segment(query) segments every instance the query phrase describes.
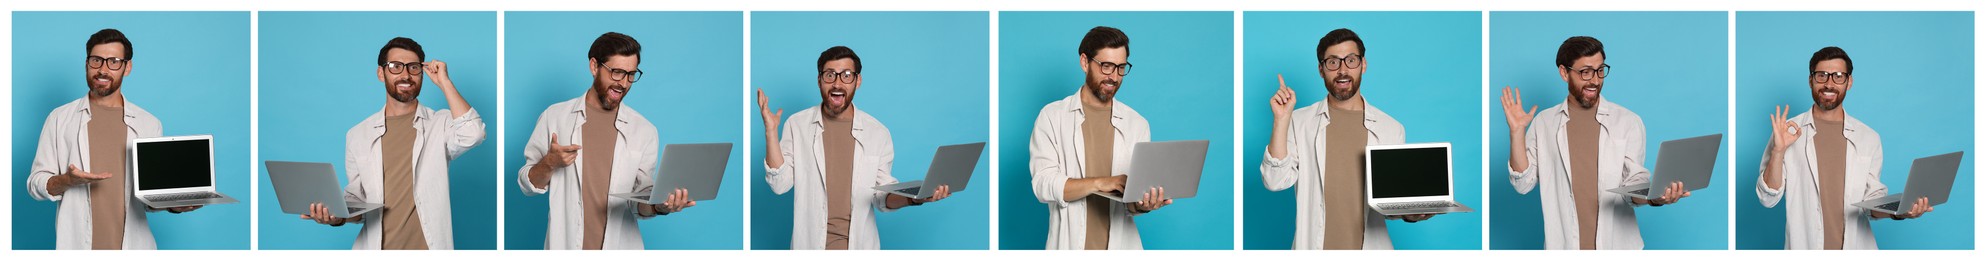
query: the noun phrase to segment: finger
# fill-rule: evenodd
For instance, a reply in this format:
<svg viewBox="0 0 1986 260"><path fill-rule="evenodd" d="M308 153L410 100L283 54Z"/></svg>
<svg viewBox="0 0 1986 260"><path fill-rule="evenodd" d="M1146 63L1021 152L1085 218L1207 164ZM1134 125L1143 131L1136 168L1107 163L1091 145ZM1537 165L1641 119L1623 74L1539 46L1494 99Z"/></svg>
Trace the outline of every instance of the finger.
<svg viewBox="0 0 1986 260"><path fill-rule="evenodd" d="M559 146L558 137L557 133L551 133L550 140L550 146L554 148L555 149Z"/></svg>
<svg viewBox="0 0 1986 260"><path fill-rule="evenodd" d="M1277 74L1279 88L1287 88L1287 85L1285 80L1284 79L1283 75L1279 74Z"/></svg>

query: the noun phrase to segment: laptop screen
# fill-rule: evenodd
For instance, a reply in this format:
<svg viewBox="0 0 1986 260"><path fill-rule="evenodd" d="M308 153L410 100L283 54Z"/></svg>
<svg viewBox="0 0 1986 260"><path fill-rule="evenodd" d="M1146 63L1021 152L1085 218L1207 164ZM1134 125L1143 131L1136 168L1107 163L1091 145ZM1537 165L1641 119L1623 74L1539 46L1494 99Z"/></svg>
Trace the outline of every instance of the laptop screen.
<svg viewBox="0 0 1986 260"><path fill-rule="evenodd" d="M1445 196L1450 190L1448 180L1449 168L1446 147L1427 147L1425 148L1380 149L1370 150L1370 180L1372 189L1371 193L1374 198L1389 198L1435 196Z"/></svg>
<svg viewBox="0 0 1986 260"><path fill-rule="evenodd" d="M136 171L139 175L138 186L139 190L152 190L211 186L212 165L209 140L205 139L183 140L136 143Z"/></svg>

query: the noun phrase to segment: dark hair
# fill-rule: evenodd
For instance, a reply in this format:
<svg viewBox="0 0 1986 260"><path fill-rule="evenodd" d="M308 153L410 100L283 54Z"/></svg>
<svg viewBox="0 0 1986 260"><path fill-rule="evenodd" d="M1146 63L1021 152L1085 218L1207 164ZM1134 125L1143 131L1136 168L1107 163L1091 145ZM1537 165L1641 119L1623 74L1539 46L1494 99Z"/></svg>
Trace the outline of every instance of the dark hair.
<svg viewBox="0 0 1986 260"><path fill-rule="evenodd" d="M1847 74L1852 75L1854 68L1852 60L1846 52L1841 48L1834 46L1827 46L1815 52L1809 62L1809 72L1813 73L1818 63L1822 61L1834 59L1842 59L1846 65Z"/></svg>
<svg viewBox="0 0 1986 260"><path fill-rule="evenodd" d="M1598 55L1602 57L1606 55L1604 49L1603 44L1595 38L1588 36L1574 36L1565 40L1559 48L1557 53L1556 64L1561 67L1568 68L1572 68L1572 62L1577 59L1588 56Z"/></svg>
<svg viewBox="0 0 1986 260"><path fill-rule="evenodd" d="M834 46L822 52L817 61L817 72L823 69L825 64L830 61L842 59L851 59L854 64L854 72L859 75L862 71L862 67L861 60L857 54L850 48L845 46Z"/></svg>
<svg viewBox="0 0 1986 260"><path fill-rule="evenodd" d="M1362 56L1366 53L1366 49L1360 37L1354 32L1345 28L1339 28L1329 32L1319 40L1316 50L1317 60L1321 63L1326 57L1326 49L1330 46L1349 41L1355 43L1357 47L1358 53Z"/></svg>
<svg viewBox="0 0 1986 260"><path fill-rule="evenodd" d="M425 61L425 54L420 44L411 39L404 37L397 37L390 40L380 49L377 60L377 65L382 66L386 65L388 52L392 49L401 49L410 51L417 55L417 60L421 61Z"/></svg>
<svg viewBox="0 0 1986 260"><path fill-rule="evenodd" d="M602 64L606 63L609 56L633 56L640 59L641 46L638 41L627 35L616 32L608 32L599 36L592 44L588 52L588 57L596 63Z"/></svg>
<svg viewBox="0 0 1986 260"><path fill-rule="evenodd" d="M123 33L117 29L107 28L98 31L90 36L86 43L86 53L95 46L110 43L118 43L123 45L124 51L124 59L128 60L132 59L133 51L133 46Z"/></svg>
<svg viewBox="0 0 1986 260"><path fill-rule="evenodd" d="M1094 58L1098 50L1109 48L1116 48L1121 47L1125 49L1127 58L1130 53L1129 41L1128 36L1120 30L1116 28L1105 26L1097 26L1088 31L1080 43L1078 52L1086 58Z"/></svg>

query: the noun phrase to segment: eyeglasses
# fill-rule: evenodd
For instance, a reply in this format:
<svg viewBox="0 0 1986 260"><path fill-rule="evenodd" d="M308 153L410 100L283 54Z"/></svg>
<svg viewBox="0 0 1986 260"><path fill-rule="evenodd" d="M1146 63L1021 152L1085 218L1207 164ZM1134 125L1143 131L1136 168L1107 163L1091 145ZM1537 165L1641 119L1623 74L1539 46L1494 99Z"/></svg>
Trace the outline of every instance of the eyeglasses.
<svg viewBox="0 0 1986 260"><path fill-rule="evenodd" d="M853 83L859 73L849 70L838 71L830 70L823 70L819 76L821 83L832 83L836 82L845 83Z"/></svg>
<svg viewBox="0 0 1986 260"><path fill-rule="evenodd" d="M643 74L642 71L638 70L631 71L613 68L609 68L607 72L610 76L610 79L617 81L626 80L631 83L639 80Z"/></svg>
<svg viewBox="0 0 1986 260"><path fill-rule="evenodd" d="M407 73L415 75L423 74L424 64L419 62L408 63L396 62L388 62L383 66L388 73L395 74L400 74Z"/></svg>
<svg viewBox="0 0 1986 260"><path fill-rule="evenodd" d="M1607 77L1611 70L1611 65L1604 64L1597 68L1584 68L1573 71L1583 80L1592 80L1596 76L1603 79Z"/></svg>
<svg viewBox="0 0 1986 260"><path fill-rule="evenodd" d="M1358 54L1353 54L1339 58L1325 58L1319 61L1321 62L1320 68L1327 70L1337 70L1342 68L1356 69L1362 67L1362 55Z"/></svg>
<svg viewBox="0 0 1986 260"><path fill-rule="evenodd" d="M93 69L108 66L111 71L120 70L128 60L124 58L114 57L109 58L91 55L86 58L86 64L88 67Z"/></svg>
<svg viewBox="0 0 1986 260"><path fill-rule="evenodd" d="M1838 84L1845 83L1850 74L1843 72L1837 72L1817 71L1812 73L1810 76L1814 83L1833 83Z"/></svg>
<svg viewBox="0 0 1986 260"><path fill-rule="evenodd" d="M1128 63L1124 63L1120 64L1112 62L1099 62L1095 63L1101 68L1101 73L1107 75L1115 74L1121 76L1128 76L1128 71L1132 68L1132 64Z"/></svg>

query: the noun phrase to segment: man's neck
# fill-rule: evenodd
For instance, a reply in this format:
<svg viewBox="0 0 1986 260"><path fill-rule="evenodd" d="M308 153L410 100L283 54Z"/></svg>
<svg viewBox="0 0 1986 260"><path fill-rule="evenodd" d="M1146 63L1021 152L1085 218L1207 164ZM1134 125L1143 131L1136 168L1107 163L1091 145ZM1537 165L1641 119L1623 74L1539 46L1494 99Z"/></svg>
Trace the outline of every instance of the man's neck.
<svg viewBox="0 0 1986 260"><path fill-rule="evenodd" d="M1581 104L1576 96L1568 95L1566 98L1567 105L1572 105L1568 108L1586 110L1597 109L1599 105L1600 101L1601 100L1597 99L1590 104L1584 105Z"/></svg>
<svg viewBox="0 0 1986 260"><path fill-rule="evenodd" d="M1090 86L1085 86L1080 89L1079 95L1081 103L1085 107L1109 107L1113 105L1113 100L1105 100L1097 98L1093 93Z"/></svg>
<svg viewBox="0 0 1986 260"><path fill-rule="evenodd" d="M125 104L124 96L122 94L120 90L106 95L99 96L93 94L87 95L88 102L96 106L118 108L122 108Z"/></svg>
<svg viewBox="0 0 1986 260"><path fill-rule="evenodd" d="M1817 104L1811 108L1814 117L1818 120L1837 121L1843 121L1845 117L1845 107L1837 105L1834 109L1824 109Z"/></svg>
<svg viewBox="0 0 1986 260"><path fill-rule="evenodd" d="M419 105L418 99L411 100L407 102L400 102L389 97L388 96L384 109L384 114L387 116L400 116L412 113Z"/></svg>
<svg viewBox="0 0 1986 260"><path fill-rule="evenodd" d="M1365 108L1365 101L1363 100L1362 93L1355 93L1353 96L1344 100L1339 100L1334 97L1327 97L1326 99L1327 105L1331 108L1336 110L1357 111L1363 111Z"/></svg>

